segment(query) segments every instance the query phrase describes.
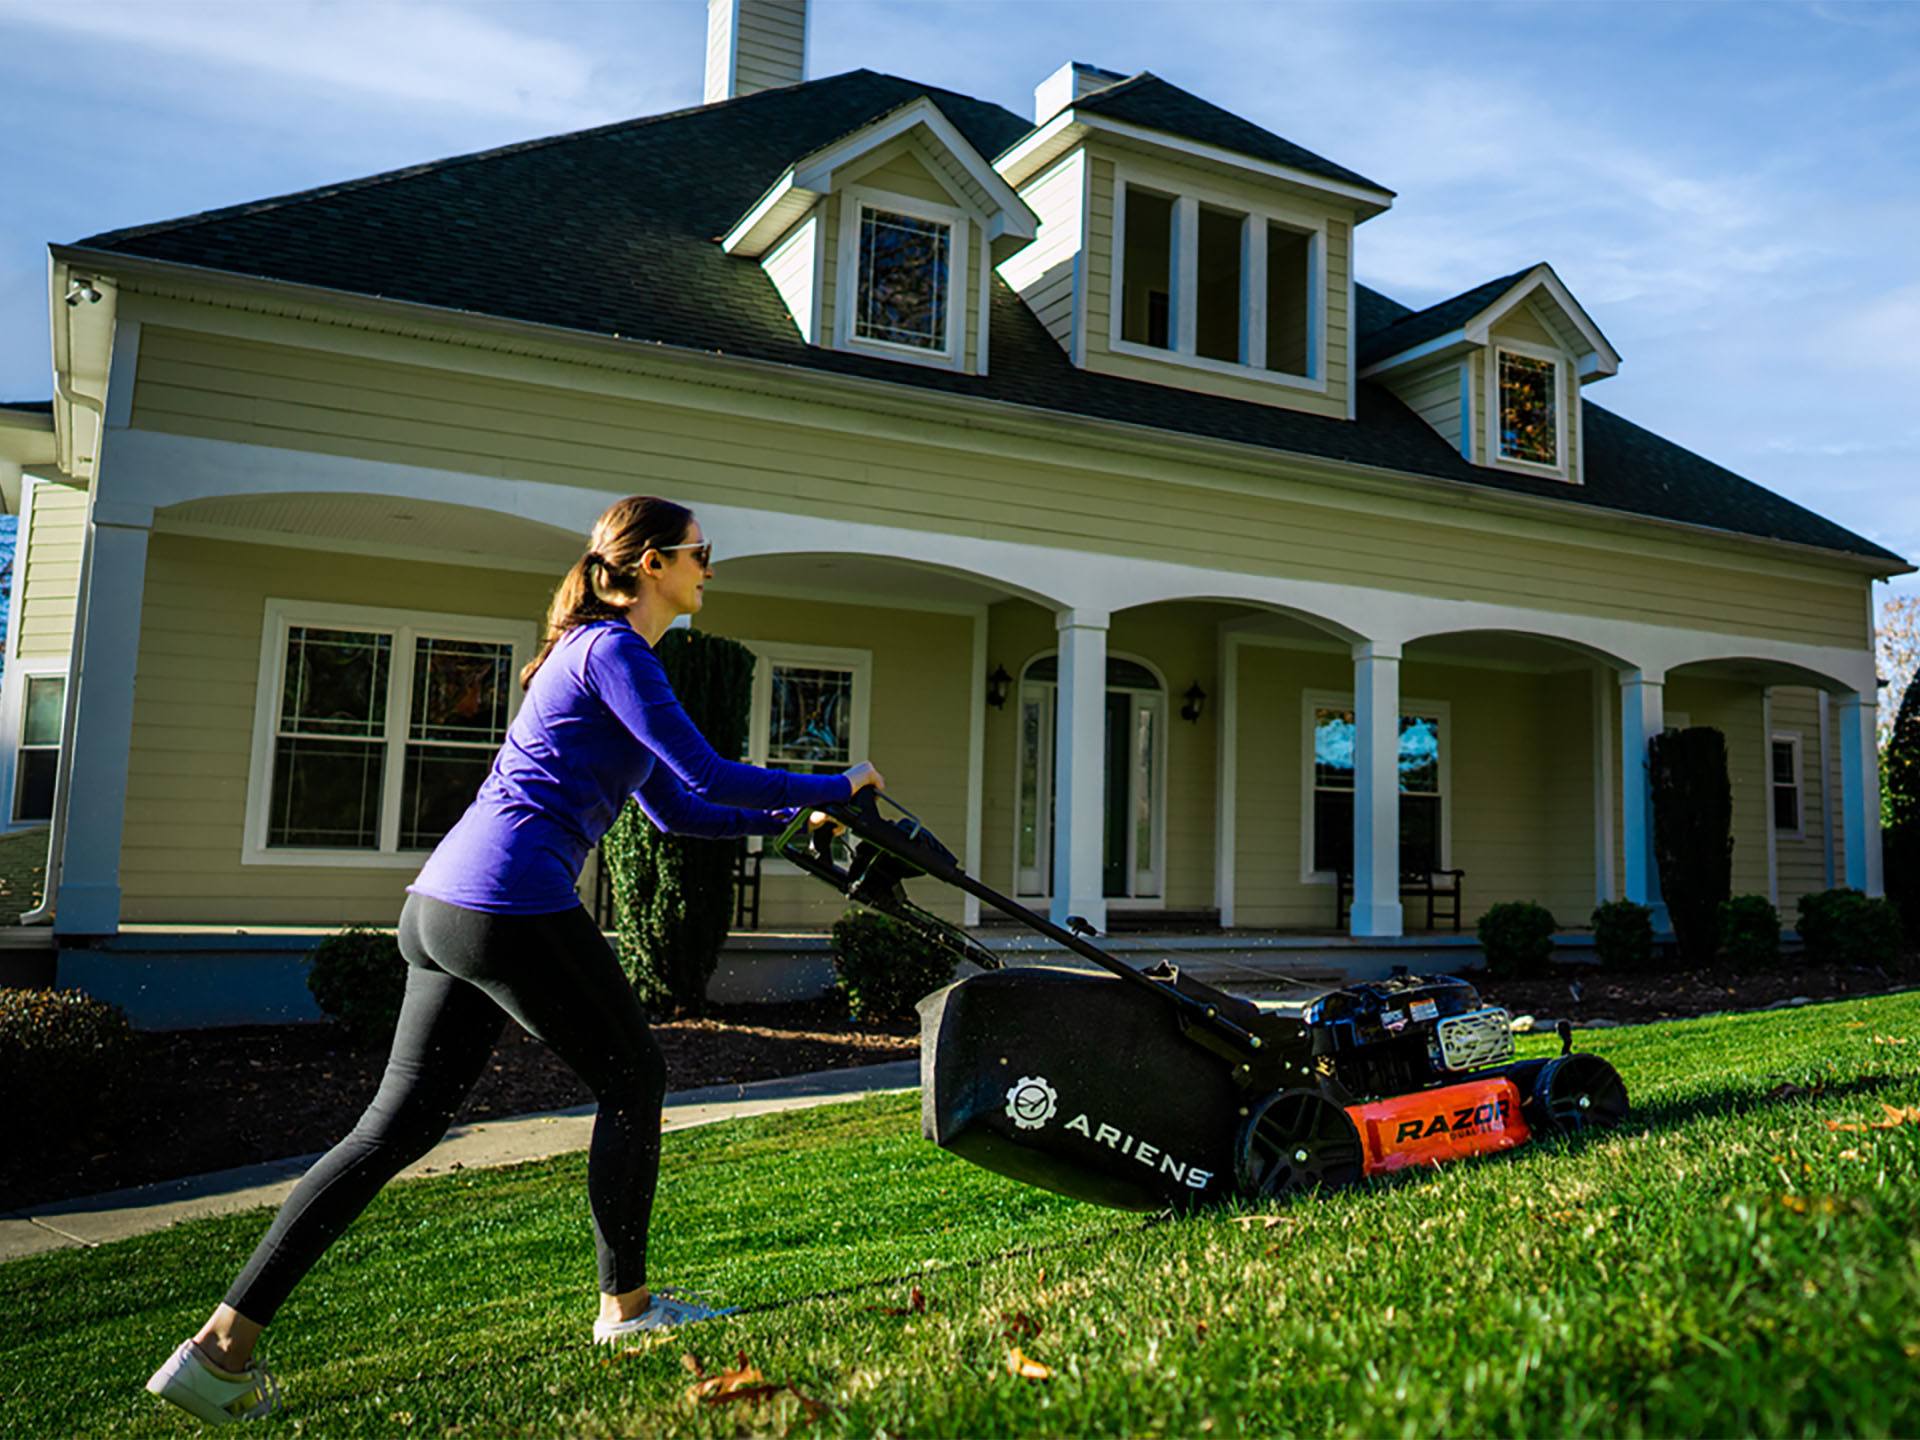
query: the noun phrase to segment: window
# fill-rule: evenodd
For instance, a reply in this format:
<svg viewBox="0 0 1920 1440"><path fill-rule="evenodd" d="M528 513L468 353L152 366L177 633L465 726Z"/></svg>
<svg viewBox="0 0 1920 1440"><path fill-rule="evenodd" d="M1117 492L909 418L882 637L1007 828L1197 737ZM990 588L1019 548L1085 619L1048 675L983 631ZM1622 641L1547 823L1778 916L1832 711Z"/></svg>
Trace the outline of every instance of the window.
<svg viewBox="0 0 1920 1440"><path fill-rule="evenodd" d="M1558 378L1558 364L1554 360L1502 349L1497 351L1498 383L1498 454L1501 459L1552 467L1560 465Z"/></svg>
<svg viewBox="0 0 1920 1440"><path fill-rule="evenodd" d="M1231 194L1130 176L1123 170L1116 183L1113 234L1115 274L1109 341L1114 350L1246 378L1325 391L1325 219L1305 214L1266 213L1262 205L1237 203Z"/></svg>
<svg viewBox="0 0 1920 1440"><path fill-rule="evenodd" d="M1775 735L1771 741L1771 784L1774 830L1778 833L1798 837L1803 833L1801 788L1800 739L1797 735Z"/></svg>
<svg viewBox="0 0 1920 1440"><path fill-rule="evenodd" d="M744 639L756 658L746 758L750 763L805 773L840 773L868 755L868 724L872 664L871 651ZM749 841L750 848L761 848L758 836Z"/></svg>
<svg viewBox="0 0 1920 1440"><path fill-rule="evenodd" d="M1355 716L1351 707L1321 703L1312 706L1312 799L1309 808L1311 871L1326 876L1353 869ZM1426 873L1443 867L1445 848L1443 813L1442 717L1423 705L1422 713L1401 715L1399 730L1399 783L1400 869L1406 873Z"/></svg>
<svg viewBox="0 0 1920 1440"><path fill-rule="evenodd" d="M503 740L517 699L517 674L531 644L531 627L517 622L269 600L249 799L246 863L413 864L440 839L467 808Z"/></svg>
<svg viewBox="0 0 1920 1440"><path fill-rule="evenodd" d="M860 338L936 351L947 348L952 225L864 205L860 209L858 284L854 334Z"/></svg>
<svg viewBox="0 0 1920 1440"><path fill-rule="evenodd" d="M29 675L25 679L21 738L17 764L12 818L18 822L48 821L51 817L59 760L64 703L65 677L61 675Z"/></svg>
<svg viewBox="0 0 1920 1440"><path fill-rule="evenodd" d="M1171 310L1174 198L1129 185L1126 190L1120 334L1128 341L1158 349L1171 348Z"/></svg>

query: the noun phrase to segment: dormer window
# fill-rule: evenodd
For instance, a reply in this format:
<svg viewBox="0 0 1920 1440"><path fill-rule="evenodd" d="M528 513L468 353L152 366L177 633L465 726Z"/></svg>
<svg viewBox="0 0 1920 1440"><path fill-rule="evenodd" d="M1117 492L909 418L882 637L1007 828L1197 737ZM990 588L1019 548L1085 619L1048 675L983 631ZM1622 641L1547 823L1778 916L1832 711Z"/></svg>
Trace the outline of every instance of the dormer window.
<svg viewBox="0 0 1920 1440"><path fill-rule="evenodd" d="M858 279L854 334L856 338L935 351L948 349L948 321L953 227L947 223L864 204L860 208Z"/></svg>
<svg viewBox="0 0 1920 1440"><path fill-rule="evenodd" d="M1225 194L1203 193L1183 184L1171 185L1122 168L1115 191L1114 252L1117 273L1109 344L1116 351L1249 379L1318 390L1325 390L1325 222L1323 217L1276 213Z"/></svg>
<svg viewBox="0 0 1920 1440"><path fill-rule="evenodd" d="M1502 459L1554 467L1558 465L1557 421L1558 407L1556 362L1503 349L1499 353L1499 453Z"/></svg>

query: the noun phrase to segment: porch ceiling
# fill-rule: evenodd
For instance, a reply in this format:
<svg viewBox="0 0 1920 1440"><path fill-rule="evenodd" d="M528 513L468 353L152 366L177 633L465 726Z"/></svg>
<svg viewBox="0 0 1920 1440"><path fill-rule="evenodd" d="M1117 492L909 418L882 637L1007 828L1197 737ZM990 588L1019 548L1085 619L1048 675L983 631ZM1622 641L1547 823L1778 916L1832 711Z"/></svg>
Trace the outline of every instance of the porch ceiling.
<svg viewBox="0 0 1920 1440"><path fill-rule="evenodd" d="M841 595L856 603L891 600L972 607L989 605L1009 598L1008 593L985 580L872 556L807 553L725 559L723 533L715 538L722 548L716 553L714 591L772 592L816 595L825 600Z"/></svg>

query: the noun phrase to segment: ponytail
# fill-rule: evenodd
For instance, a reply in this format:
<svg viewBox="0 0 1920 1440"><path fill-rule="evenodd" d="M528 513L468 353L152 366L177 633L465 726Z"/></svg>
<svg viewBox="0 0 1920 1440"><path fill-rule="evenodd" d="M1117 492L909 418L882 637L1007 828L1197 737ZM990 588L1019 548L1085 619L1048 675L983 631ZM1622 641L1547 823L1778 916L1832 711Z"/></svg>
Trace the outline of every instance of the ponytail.
<svg viewBox="0 0 1920 1440"><path fill-rule="evenodd" d="M616 502L595 522L587 551L572 565L557 586L549 606L541 650L521 671L520 680L524 691L560 639L572 628L599 620L624 617L627 608L609 597L618 597L631 603L638 593L637 573L645 551L681 544L692 525L693 515L688 508L657 497L631 496Z"/></svg>

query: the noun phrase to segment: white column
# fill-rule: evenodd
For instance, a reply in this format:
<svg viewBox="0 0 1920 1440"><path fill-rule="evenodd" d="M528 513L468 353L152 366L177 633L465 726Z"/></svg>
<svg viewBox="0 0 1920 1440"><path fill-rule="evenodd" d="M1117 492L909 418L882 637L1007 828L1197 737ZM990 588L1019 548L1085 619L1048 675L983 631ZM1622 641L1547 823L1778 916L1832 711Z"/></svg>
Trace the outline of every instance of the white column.
<svg viewBox="0 0 1920 1440"><path fill-rule="evenodd" d="M1399 645L1365 643L1354 646L1355 740L1355 784L1353 845L1354 891L1349 932L1355 936L1397 936L1403 933L1402 909L1399 900L1399 676L1401 655Z"/></svg>
<svg viewBox="0 0 1920 1440"><path fill-rule="evenodd" d="M1068 917L1077 915L1102 932L1106 927L1103 868L1107 612L1075 609L1058 613L1058 714L1055 749L1052 920L1063 927Z"/></svg>
<svg viewBox="0 0 1920 1440"><path fill-rule="evenodd" d="M85 616L70 684L76 689L73 734L66 759L70 772L54 930L63 935L116 933L120 914L119 866L122 845L137 653L140 636L150 523L103 523L95 506Z"/></svg>
<svg viewBox="0 0 1920 1440"><path fill-rule="evenodd" d="M1183 196L1174 201L1172 249L1170 260L1170 278L1173 284L1170 344L1177 353L1190 356L1196 353L1197 335L1198 245L1199 201L1191 196Z"/></svg>
<svg viewBox="0 0 1920 1440"><path fill-rule="evenodd" d="M1880 818L1880 789L1876 726L1877 696L1848 691L1839 697L1835 715L1840 739L1844 839L1845 885L1874 897L1883 894Z"/></svg>
<svg viewBox="0 0 1920 1440"><path fill-rule="evenodd" d="M1649 742L1664 729L1664 673L1632 670L1621 676L1621 775L1623 791L1623 844L1625 868L1625 899L1651 907L1656 931L1671 927L1662 896L1654 840L1649 764Z"/></svg>
<svg viewBox="0 0 1920 1440"><path fill-rule="evenodd" d="M1596 664L1592 672L1592 688L1594 740L1594 873L1596 906L1616 899L1615 870L1615 832L1612 703L1612 670Z"/></svg>
<svg viewBox="0 0 1920 1440"><path fill-rule="evenodd" d="M1762 770L1762 814L1766 837L1767 855L1768 898L1777 909L1779 903L1779 875L1778 834L1774 819L1772 753L1773 687L1763 687L1761 705ZM1805 782L1805 763L1802 755L1800 801L1804 826Z"/></svg>

